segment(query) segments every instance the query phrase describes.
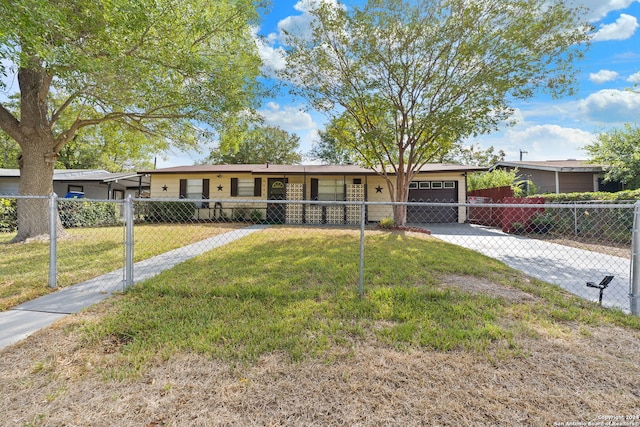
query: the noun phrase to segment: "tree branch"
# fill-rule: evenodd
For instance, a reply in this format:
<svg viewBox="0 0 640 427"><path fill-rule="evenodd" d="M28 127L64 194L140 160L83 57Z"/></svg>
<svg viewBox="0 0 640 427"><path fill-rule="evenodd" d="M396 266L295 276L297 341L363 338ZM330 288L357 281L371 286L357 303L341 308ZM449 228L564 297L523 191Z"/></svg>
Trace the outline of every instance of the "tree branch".
<svg viewBox="0 0 640 427"><path fill-rule="evenodd" d="M20 122L16 119L14 115L1 104L0 105L0 128L5 131L8 135L18 142L20 142L23 138L22 132L20 130Z"/></svg>

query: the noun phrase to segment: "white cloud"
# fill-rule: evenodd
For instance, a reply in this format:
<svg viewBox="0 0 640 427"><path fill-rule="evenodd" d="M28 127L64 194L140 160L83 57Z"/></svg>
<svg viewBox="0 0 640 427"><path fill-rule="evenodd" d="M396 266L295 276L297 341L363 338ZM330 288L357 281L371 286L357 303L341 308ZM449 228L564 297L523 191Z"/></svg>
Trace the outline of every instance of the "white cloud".
<svg viewBox="0 0 640 427"><path fill-rule="evenodd" d="M284 35L287 34L304 38L305 35L309 34L314 19L309 12L317 8L322 5L328 5L329 7L340 8L345 7L334 0L301 0L294 5L295 10L302 12L302 15L293 15L285 18L280 21L277 26L278 32L277 39L282 43L284 43Z"/></svg>
<svg viewBox="0 0 640 427"><path fill-rule="evenodd" d="M626 14L621 14L615 23L601 25L600 27L593 37L592 41L623 40L625 40L632 37L639 25L637 19L633 16Z"/></svg>
<svg viewBox="0 0 640 427"><path fill-rule="evenodd" d="M274 102L270 102L265 106L267 107L259 112L264 117L266 124L278 126L290 132L296 131L317 129L317 126L310 114L297 107L291 106L282 106Z"/></svg>
<svg viewBox="0 0 640 427"><path fill-rule="evenodd" d="M613 11L626 9L628 7L636 0L577 0L575 3L588 7L588 16L592 21L596 21L602 19L609 13Z"/></svg>
<svg viewBox="0 0 640 427"><path fill-rule="evenodd" d="M283 48L274 46L267 43L264 40L256 38L256 42L258 49L258 53L263 63L263 67L264 71L267 75L271 75L275 72L283 70L286 66L286 54Z"/></svg>
<svg viewBox="0 0 640 427"><path fill-rule="evenodd" d="M510 161L520 160L520 150L524 151L522 160L546 160L585 159L586 155L583 150L584 145L592 142L595 136L593 133L582 129L552 124L531 124L523 123L505 129L497 133L483 136L476 140L484 147L492 146L496 149L501 149L506 153L505 160Z"/></svg>
<svg viewBox="0 0 640 427"><path fill-rule="evenodd" d="M640 83L640 72L636 72L628 77L626 80L627 82L636 83Z"/></svg>
<svg viewBox="0 0 640 427"><path fill-rule="evenodd" d="M595 122L612 124L637 121L639 116L637 111L640 111L640 94L631 91L607 89L592 94L577 103L578 112L584 117Z"/></svg>
<svg viewBox="0 0 640 427"><path fill-rule="evenodd" d="M596 73L591 73L589 76L589 80L594 83L598 84L602 84L611 81L615 80L620 76L617 72L609 70L601 70Z"/></svg>

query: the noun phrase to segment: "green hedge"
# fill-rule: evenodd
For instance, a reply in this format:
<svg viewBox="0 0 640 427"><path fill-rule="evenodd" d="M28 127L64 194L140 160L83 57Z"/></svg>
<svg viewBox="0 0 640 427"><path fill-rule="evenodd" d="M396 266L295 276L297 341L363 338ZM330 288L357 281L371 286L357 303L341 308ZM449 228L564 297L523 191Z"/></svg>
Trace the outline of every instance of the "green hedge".
<svg viewBox="0 0 640 427"><path fill-rule="evenodd" d="M552 229L554 233L567 236L579 236L585 238L600 240L604 242L630 243L634 211L631 206L627 209L611 209L604 207L594 208L592 204L579 202L602 202L606 204L612 204L626 202L634 202L640 200L640 190L626 190L617 192L596 192L549 194L541 195L547 203L578 203L570 208L550 208L546 210L545 215L552 225Z"/></svg>
<svg viewBox="0 0 640 427"><path fill-rule="evenodd" d="M586 201L636 201L640 200L640 190L625 190L617 192L595 192L573 193L566 193L556 194L550 193L548 194L536 195L544 197L547 203L583 202Z"/></svg>
<svg viewBox="0 0 640 427"><path fill-rule="evenodd" d="M194 220L196 208L193 202L147 202L136 207L136 214L141 214L145 221L152 222L172 223L177 222L190 222Z"/></svg>
<svg viewBox="0 0 640 427"><path fill-rule="evenodd" d="M17 216L16 199L0 199L0 232L14 232L17 228Z"/></svg>
<svg viewBox="0 0 640 427"><path fill-rule="evenodd" d="M59 201L58 204L61 222L65 228L89 227L100 226L107 226L119 224L116 206L115 203L78 201Z"/></svg>

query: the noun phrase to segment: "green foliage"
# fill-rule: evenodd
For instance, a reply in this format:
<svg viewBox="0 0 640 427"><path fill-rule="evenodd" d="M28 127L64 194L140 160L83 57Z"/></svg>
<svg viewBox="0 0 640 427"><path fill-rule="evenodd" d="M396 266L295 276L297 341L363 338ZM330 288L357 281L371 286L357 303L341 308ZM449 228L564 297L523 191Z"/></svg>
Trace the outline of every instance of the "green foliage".
<svg viewBox="0 0 640 427"><path fill-rule="evenodd" d="M148 161L149 149L195 147L199 139L214 133L218 135L254 120L257 101L266 92L259 80L262 65L251 29L257 25L263 0L231 0L225 1L191 0L80 0L69 1L22 0L0 2L0 55L1 71L10 75L0 81L20 81L17 107L12 110L5 101L0 101L0 126L20 147L26 172L21 179L21 193L32 195L49 195L52 189L51 175L56 158L69 143L64 158L69 166L100 163L128 168L124 157L129 155ZM21 208L17 241L42 233L47 213L39 209L28 218ZM102 143L109 143L95 154L74 143L83 143L95 147ZM82 129L108 123L118 123L98 130L78 135Z"/></svg>
<svg viewBox="0 0 640 427"><path fill-rule="evenodd" d="M112 172L121 172L135 170L140 170L153 167L153 155L158 155L170 148L170 141L180 141L180 144L173 144L178 149L195 146L198 141L194 136L194 129L190 126L181 126L177 124L173 129L169 129L170 123L166 121L156 121L147 125L154 128L154 132L141 132L127 124L115 121L108 121L99 125L84 128L60 150L56 167L62 169L103 169ZM57 125L61 129L71 124L64 122Z"/></svg>
<svg viewBox="0 0 640 427"><path fill-rule="evenodd" d="M346 7L323 1L309 11L313 18L311 31L303 35L287 34L287 41L291 48L287 58L288 66L282 73L287 80L296 82L295 93L305 97L315 108L328 113L330 126L337 132L332 136L358 154L358 162L375 169L390 183L395 180L393 201L406 201L408 186L415 171L450 151L456 142L492 131L513 113L510 100L530 98L536 90L546 90L556 97L573 91L576 60L581 57L589 36L587 26L578 10L570 9L560 0L551 4L546 0L487 0L480 2L459 0L414 1L404 0L371 0ZM403 225L406 219L398 209L396 223ZM387 172L399 168L403 172L392 175Z"/></svg>
<svg viewBox="0 0 640 427"><path fill-rule="evenodd" d="M505 157L505 152L501 149L496 152L493 146L483 150L478 144L472 144L468 146L457 144L452 150L439 157L438 162L443 163L450 163L486 167L490 167L501 161L503 161Z"/></svg>
<svg viewBox="0 0 640 427"><path fill-rule="evenodd" d="M145 221L153 223L173 223L190 222L194 220L196 208L193 202L179 202L150 202L144 204L144 215Z"/></svg>
<svg viewBox="0 0 640 427"><path fill-rule="evenodd" d="M585 146L585 150L589 153L593 162L605 165L605 180L621 182L633 189L640 187L640 127L636 125L627 124L621 128L613 129L607 132L600 133L594 142Z"/></svg>
<svg viewBox="0 0 640 427"><path fill-rule="evenodd" d="M519 178L518 173L518 168L510 170L500 169L494 169L490 171L473 173L469 175L467 179L469 191L484 189L503 187L508 186L512 188L515 197L522 197L537 193L537 187L530 181L526 181Z"/></svg>
<svg viewBox="0 0 640 427"><path fill-rule="evenodd" d="M0 199L0 233L8 232L12 232L16 230L17 226L17 216L16 199Z"/></svg>
<svg viewBox="0 0 640 427"><path fill-rule="evenodd" d="M20 150L18 144L8 136L5 132L0 129L0 168L14 169L18 168L17 158Z"/></svg>
<svg viewBox="0 0 640 427"><path fill-rule="evenodd" d="M640 190L626 190L613 193L607 192L564 193L558 194L552 193L543 195L546 204L572 204L571 208L562 209L562 208L547 209L544 215L551 220L553 233L574 237L579 236L583 238L596 238L600 241L609 242L616 244L623 242L631 243L631 231L633 223L633 209L621 209L602 207L593 207L591 201L601 205L609 203L613 204L620 203L624 204L640 201Z"/></svg>
<svg viewBox="0 0 640 427"><path fill-rule="evenodd" d="M313 159L318 160L325 164L338 165L356 163L357 154L352 150L333 135L330 129L325 130L327 131L319 131L319 140L313 146L310 155Z"/></svg>
<svg viewBox="0 0 640 427"><path fill-rule="evenodd" d="M637 190L625 190L617 192L591 192L569 193L562 193L558 194L554 193L544 194L545 201L548 203L562 203L571 202L594 201L616 202L631 201L640 201L640 189Z"/></svg>
<svg viewBox="0 0 640 427"><path fill-rule="evenodd" d="M300 163L302 159L300 154L295 150L299 150L299 137L295 134L290 134L286 131L274 126L266 126L251 129L242 134L239 141L234 145L227 144L218 148L211 153L206 162L216 164L260 164L268 162L275 164L291 164Z"/></svg>
<svg viewBox="0 0 640 427"><path fill-rule="evenodd" d="M113 203L101 202L67 201L59 200L58 204L62 225L66 228L84 227L105 226L115 225L119 223L117 213L117 206Z"/></svg>
<svg viewBox="0 0 640 427"><path fill-rule="evenodd" d="M378 226L379 227L383 229L390 229L394 227L395 225L393 218L389 217L384 217L386 218L383 218L379 221Z"/></svg>

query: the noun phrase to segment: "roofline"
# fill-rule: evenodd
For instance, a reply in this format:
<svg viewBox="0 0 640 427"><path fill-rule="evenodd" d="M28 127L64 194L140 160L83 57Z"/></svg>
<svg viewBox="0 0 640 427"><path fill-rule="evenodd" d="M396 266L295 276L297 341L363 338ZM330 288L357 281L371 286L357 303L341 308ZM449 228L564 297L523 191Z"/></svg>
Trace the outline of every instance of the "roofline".
<svg viewBox="0 0 640 427"><path fill-rule="evenodd" d="M543 165L538 163L520 162L514 162L502 161L504 162L499 162L492 166L489 170L493 170L501 166L510 167L521 169L529 169L556 172L603 172L604 165L596 164L592 166L572 166L568 167L548 165Z"/></svg>
<svg viewBox="0 0 640 427"><path fill-rule="evenodd" d="M180 166L161 169L138 171L138 174L150 175L153 174L192 174L215 173L249 173L255 175L302 175L306 174L321 175L379 175L379 172L372 169L354 165L271 165L267 166L262 164L249 165L245 164L235 168L231 165ZM489 169L485 167L446 164L430 164L442 166L440 169L422 169L416 173L464 172L475 172ZM395 172L390 171L389 174L395 175ZM328 170L321 170L324 166ZM334 168L332 171L328 168ZM345 170L338 170L341 168Z"/></svg>

